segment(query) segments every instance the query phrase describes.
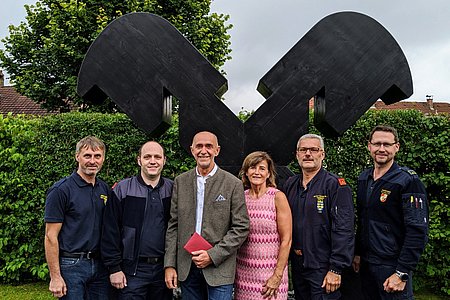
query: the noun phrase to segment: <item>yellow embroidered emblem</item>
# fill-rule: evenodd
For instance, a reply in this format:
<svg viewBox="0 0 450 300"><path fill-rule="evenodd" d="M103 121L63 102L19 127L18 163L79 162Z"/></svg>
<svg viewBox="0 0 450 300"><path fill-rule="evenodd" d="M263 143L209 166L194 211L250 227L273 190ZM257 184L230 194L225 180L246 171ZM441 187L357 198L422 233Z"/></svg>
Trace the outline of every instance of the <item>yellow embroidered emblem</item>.
<svg viewBox="0 0 450 300"><path fill-rule="evenodd" d="M324 208L324 201L327 196L325 195L315 195L312 197L316 198L317 202L316 205L318 213L322 213Z"/></svg>
<svg viewBox="0 0 450 300"><path fill-rule="evenodd" d="M100 197L103 201L106 206L106 203L108 199L107 195L102 195L104 194L100 195Z"/></svg>

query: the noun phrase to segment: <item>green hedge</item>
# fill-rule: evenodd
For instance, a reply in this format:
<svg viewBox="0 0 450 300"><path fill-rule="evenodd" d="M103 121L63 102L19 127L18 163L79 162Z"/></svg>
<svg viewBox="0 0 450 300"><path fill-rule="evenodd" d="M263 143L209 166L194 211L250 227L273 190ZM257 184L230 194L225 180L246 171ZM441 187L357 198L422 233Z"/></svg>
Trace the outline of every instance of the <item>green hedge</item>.
<svg viewBox="0 0 450 300"><path fill-rule="evenodd" d="M48 279L48 273L44 259L43 242L44 229L43 218L46 191L57 180L68 175L75 169L74 150L77 141L88 134L96 135L107 143L106 161L99 176L110 184L137 173L136 154L140 145L152 137L141 132L124 114L92 114L71 113L37 118L0 116L0 282L23 282L39 279ZM377 124L390 124L399 129L401 148L397 159L399 163L415 169L427 187L431 204L430 231L430 240L415 276L415 287L427 286L450 296L450 256L446 252L450 247L450 175L449 116L425 117L417 111L367 112L354 126L338 139L326 139L326 165L329 170L345 177L350 185L354 187L359 173L372 164L366 148L368 132ZM177 119L163 137L156 139L164 145L168 159L164 176L173 177L193 167L195 161L179 147L178 138ZM291 166L298 170L295 162ZM318 132L312 127L311 132Z"/></svg>

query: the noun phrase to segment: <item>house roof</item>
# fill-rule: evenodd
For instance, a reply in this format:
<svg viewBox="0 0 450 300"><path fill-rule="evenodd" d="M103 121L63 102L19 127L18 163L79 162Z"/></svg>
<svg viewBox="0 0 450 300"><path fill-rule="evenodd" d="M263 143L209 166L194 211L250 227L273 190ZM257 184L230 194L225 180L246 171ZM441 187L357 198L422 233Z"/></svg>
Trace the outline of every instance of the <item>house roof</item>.
<svg viewBox="0 0 450 300"><path fill-rule="evenodd" d="M388 105L386 105L383 101L379 100L373 105L371 109L382 110L392 110L409 109L413 109L418 110L427 115L434 115L444 113L450 114L450 103L442 102L435 102L431 99L427 99L426 103L424 102L402 101Z"/></svg>
<svg viewBox="0 0 450 300"><path fill-rule="evenodd" d="M0 85L0 113L5 115L11 112L13 115L20 114L45 115L54 114L54 112L49 112L45 109L41 108L39 104L35 103L34 101L27 97L19 94L16 90L14 86L4 86Z"/></svg>

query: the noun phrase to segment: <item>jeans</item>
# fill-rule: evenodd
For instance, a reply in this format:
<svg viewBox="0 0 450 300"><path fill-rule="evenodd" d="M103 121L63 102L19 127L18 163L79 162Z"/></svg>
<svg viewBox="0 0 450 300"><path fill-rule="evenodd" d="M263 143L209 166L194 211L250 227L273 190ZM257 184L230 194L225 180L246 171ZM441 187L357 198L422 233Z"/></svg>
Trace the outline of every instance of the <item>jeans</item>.
<svg viewBox="0 0 450 300"><path fill-rule="evenodd" d="M396 270L395 266L372 264L361 260L360 276L361 274L361 282L363 289L364 299L377 300L395 300L400 299L404 300L408 299L409 300L413 298L412 272L409 273L409 278L403 291L401 292L387 293L384 289L383 284L387 278L394 274Z"/></svg>
<svg viewBox="0 0 450 300"><path fill-rule="evenodd" d="M328 268L313 269L309 268L304 268L303 263L303 257L295 254L291 254L292 282L293 283L295 299L298 300L323 300L325 299L330 300L341 299L341 294L339 289L336 291L327 294L325 288L322 288L323 281L328 271Z"/></svg>
<svg viewBox="0 0 450 300"><path fill-rule="evenodd" d="M189 275L185 281L181 282L181 286L182 298L184 300L231 300L232 296L233 284L224 285L218 286L212 286L208 285L205 279L201 269L197 268L194 264L191 267Z"/></svg>
<svg viewBox="0 0 450 300"><path fill-rule="evenodd" d="M110 288L109 275L105 267L101 261L97 259L90 259L70 258L60 257L60 270L67 287L67 294L60 299L71 300L80 300L84 299L89 300L109 300Z"/></svg>
<svg viewBox="0 0 450 300"><path fill-rule="evenodd" d="M139 262L135 276L133 276L126 274L127 286L119 291L119 295L118 299L123 300L147 299L170 300L172 299L173 294L172 290L168 289L166 286L164 278L164 270L162 262L157 264L152 264Z"/></svg>

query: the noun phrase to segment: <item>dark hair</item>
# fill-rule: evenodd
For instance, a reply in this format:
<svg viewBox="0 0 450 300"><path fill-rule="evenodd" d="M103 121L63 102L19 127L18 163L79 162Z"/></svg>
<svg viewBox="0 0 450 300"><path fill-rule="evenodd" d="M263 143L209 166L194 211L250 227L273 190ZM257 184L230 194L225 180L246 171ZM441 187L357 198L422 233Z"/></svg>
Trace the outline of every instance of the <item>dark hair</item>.
<svg viewBox="0 0 450 300"><path fill-rule="evenodd" d="M241 177L243 184L245 188L250 188L250 182L246 174L249 168L255 166L262 161L266 161L268 165L269 176L266 181L266 185L269 187L276 187L276 174L274 162L268 153L261 151L257 151L251 153L244 159L242 167L239 173L239 177Z"/></svg>
<svg viewBox="0 0 450 300"><path fill-rule="evenodd" d="M374 133L378 131L387 132L392 133L394 136L394 142L397 143L399 142L398 134L396 129L393 127L385 125L377 125L377 126L373 128L369 135L369 137L368 141L370 142L372 139Z"/></svg>

